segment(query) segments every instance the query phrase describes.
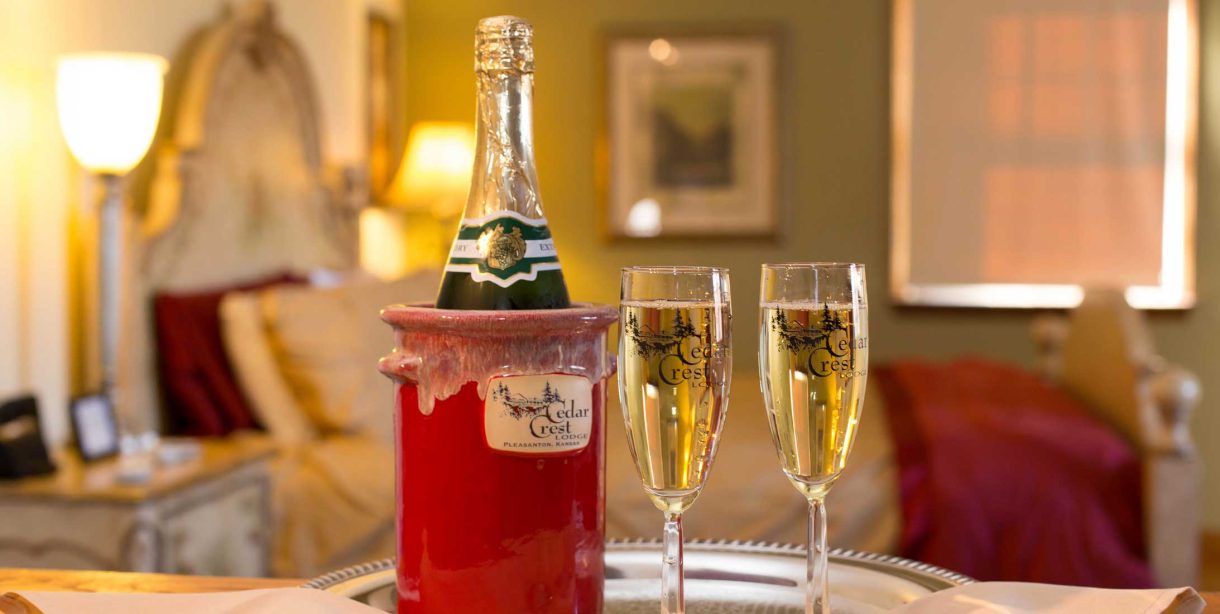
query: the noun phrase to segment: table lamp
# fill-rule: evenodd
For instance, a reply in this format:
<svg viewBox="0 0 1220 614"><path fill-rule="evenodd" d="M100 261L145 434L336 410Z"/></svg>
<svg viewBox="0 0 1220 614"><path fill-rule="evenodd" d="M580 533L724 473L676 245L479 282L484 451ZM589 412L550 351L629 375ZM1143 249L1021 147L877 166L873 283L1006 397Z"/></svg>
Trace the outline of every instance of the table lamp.
<svg viewBox="0 0 1220 614"><path fill-rule="evenodd" d="M86 53L66 55L59 57L56 83L58 112L61 128L70 151L79 164L99 179L102 187L99 209L99 238L98 299L101 390L113 404L118 368L118 339L120 331L121 279L124 215L121 179L145 157L156 130L162 101L163 77L169 63L161 56L132 53ZM116 405L116 414L123 414Z"/></svg>
<svg viewBox="0 0 1220 614"><path fill-rule="evenodd" d="M474 161L474 129L468 122L417 122L409 133L408 144L397 172L379 200L388 207L366 208L361 217L361 265L383 278L397 278L415 268L442 266L447 257L454 219L463 212Z"/></svg>
<svg viewBox="0 0 1220 614"><path fill-rule="evenodd" d="M474 131L470 124L458 122L429 122L416 123L409 132L408 145L400 166L385 193L385 198L388 203L415 211L429 211L437 218L444 219L460 214L464 208L474 161Z"/></svg>

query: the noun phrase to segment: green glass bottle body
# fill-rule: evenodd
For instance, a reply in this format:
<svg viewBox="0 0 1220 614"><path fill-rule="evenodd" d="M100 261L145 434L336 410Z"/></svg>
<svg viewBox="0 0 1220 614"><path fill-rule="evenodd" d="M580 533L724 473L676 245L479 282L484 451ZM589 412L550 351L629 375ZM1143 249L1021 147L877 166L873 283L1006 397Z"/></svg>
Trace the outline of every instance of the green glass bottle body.
<svg viewBox="0 0 1220 614"><path fill-rule="evenodd" d="M467 274L446 272L443 278L437 304L440 308L457 309L476 309L509 310L565 308L571 306L562 271L547 271L540 274L534 282L503 288L487 282L476 282Z"/></svg>
<svg viewBox="0 0 1220 614"><path fill-rule="evenodd" d="M513 18L495 18L482 22L476 35L475 66L477 85L476 154L466 209L450 253L436 303L437 308L499 310L566 308L571 304L539 196L532 141L532 105L533 71L532 31L525 21Z"/></svg>

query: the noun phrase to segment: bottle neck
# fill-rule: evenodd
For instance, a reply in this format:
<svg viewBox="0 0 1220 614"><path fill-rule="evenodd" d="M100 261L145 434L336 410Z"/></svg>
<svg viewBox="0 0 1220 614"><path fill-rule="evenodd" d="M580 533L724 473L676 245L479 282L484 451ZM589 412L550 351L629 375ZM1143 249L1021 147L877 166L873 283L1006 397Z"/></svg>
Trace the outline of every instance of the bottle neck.
<svg viewBox="0 0 1220 614"><path fill-rule="evenodd" d="M532 138L532 101L533 73L513 70L477 70L477 85L476 159L465 216L469 219L481 217L497 211L513 211L532 218L544 217L538 192Z"/></svg>

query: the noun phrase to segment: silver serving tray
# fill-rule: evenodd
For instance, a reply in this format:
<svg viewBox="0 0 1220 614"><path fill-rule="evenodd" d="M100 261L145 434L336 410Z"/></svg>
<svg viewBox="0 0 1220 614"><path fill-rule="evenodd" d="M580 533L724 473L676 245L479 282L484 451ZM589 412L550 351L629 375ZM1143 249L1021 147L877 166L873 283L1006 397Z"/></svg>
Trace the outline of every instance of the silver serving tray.
<svg viewBox="0 0 1220 614"><path fill-rule="evenodd" d="M685 544L686 601L691 611L703 613L803 613L805 562L803 548L789 545L736 542L695 542ZM831 607L838 614L882 612L940 590L974 582L971 578L942 568L897 557L837 549L830 553ZM659 608L661 548L657 541L610 541L606 547L605 612L609 614L655 613ZM386 559L329 573L308 582L305 587L329 591L388 612L394 612L394 559Z"/></svg>

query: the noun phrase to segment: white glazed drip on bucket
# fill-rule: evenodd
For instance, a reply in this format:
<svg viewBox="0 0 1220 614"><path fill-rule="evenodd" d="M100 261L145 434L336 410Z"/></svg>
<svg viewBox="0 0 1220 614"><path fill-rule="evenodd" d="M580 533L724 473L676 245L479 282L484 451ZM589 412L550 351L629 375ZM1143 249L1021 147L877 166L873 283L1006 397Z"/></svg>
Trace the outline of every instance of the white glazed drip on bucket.
<svg viewBox="0 0 1220 614"><path fill-rule="evenodd" d="M582 319L559 310L547 313L508 312L519 314L526 325L520 322L504 323L514 331L496 330L486 312L466 312L472 324L468 329L451 323L463 320L463 313L415 307L393 307L383 312L383 319L395 326L397 348L381 361L379 367L384 374L404 384L414 384L417 388L419 410L426 416L432 413L436 401L442 401L454 395L469 382L476 382L479 399L485 399L487 384L494 376L558 373L585 376L595 385L614 372L613 360L606 352L606 331L615 318L602 312L595 312L605 322L589 327ZM430 311L447 320L447 325L434 325L428 320ZM587 308L572 311L594 312Z"/></svg>

